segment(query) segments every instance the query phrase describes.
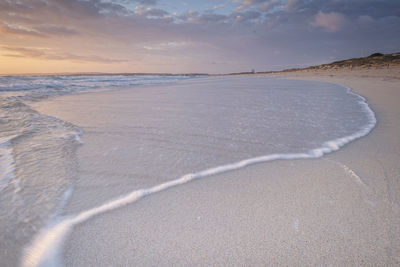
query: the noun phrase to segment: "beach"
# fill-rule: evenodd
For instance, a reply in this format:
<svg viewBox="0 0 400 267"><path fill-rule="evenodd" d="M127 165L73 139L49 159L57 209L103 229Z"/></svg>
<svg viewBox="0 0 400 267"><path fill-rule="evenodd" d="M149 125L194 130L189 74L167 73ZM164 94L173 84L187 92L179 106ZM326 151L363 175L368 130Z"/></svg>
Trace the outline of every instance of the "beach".
<svg viewBox="0 0 400 267"><path fill-rule="evenodd" d="M172 1L146 0L0 0L0 267L125 266L400 266L400 1L286 0Z"/></svg>
<svg viewBox="0 0 400 267"><path fill-rule="evenodd" d="M115 209L111 208L86 219L72 219L70 233L62 247L62 261L67 266L193 265L363 265L394 266L400 264L400 185L399 181L400 167L400 127L398 123L400 112L397 102L400 97L399 68L376 70L326 71L278 73L292 79L331 82L350 87L354 92L366 98L378 121L374 129L366 136L347 144L339 150L317 159L283 159L250 165L230 171L212 175L140 197L139 201L128 201ZM115 162L116 170L101 170L102 166L110 166L112 158L106 155L114 153L121 158L138 158L126 138L130 137L117 132L91 139L86 136L96 136L96 127L105 126L118 118L108 117L99 111L114 108L111 103L122 103L123 99L132 100L126 90L63 96L35 103L33 108L43 114L57 117L86 129L81 136L83 146L78 151L81 173L74 187L72 196L64 209L63 214L79 214L139 188L147 188L161 182L167 182L179 177L151 175L154 169L156 174L173 173L182 166L170 166L167 170L157 169L155 162L165 160L159 153L143 160L144 165L147 161L148 176L138 174L134 166ZM133 184L126 182L130 175L144 177ZM186 164L188 172L184 169L182 174L189 173L192 167ZM113 137L112 146L105 142ZM215 166L220 165L217 154ZM168 86L160 85L167 93ZM93 163L86 167L85 162ZM86 178L95 176L96 180ZM121 177L116 180L109 177Z"/></svg>

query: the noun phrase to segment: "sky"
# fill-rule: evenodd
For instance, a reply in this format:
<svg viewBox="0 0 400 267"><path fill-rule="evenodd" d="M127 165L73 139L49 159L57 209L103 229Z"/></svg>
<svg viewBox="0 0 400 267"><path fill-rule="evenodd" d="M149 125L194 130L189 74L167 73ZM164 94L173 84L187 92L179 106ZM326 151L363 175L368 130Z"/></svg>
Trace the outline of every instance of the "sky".
<svg viewBox="0 0 400 267"><path fill-rule="evenodd" d="M201 1L177 0L0 0L0 74L87 72L97 72L198 73L225 73L249 71L266 71L315 65L348 58L366 56L375 52L387 53L400 52L400 0L205 0Z"/></svg>

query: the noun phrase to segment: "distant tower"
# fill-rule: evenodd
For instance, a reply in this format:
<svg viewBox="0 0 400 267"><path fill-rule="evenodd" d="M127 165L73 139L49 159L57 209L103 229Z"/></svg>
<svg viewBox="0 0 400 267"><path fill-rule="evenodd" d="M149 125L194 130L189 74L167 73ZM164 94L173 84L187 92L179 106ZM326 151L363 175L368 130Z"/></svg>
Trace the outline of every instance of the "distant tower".
<svg viewBox="0 0 400 267"><path fill-rule="evenodd" d="M255 73L255 69L251 69L251 73L255 74L253 73Z"/></svg>

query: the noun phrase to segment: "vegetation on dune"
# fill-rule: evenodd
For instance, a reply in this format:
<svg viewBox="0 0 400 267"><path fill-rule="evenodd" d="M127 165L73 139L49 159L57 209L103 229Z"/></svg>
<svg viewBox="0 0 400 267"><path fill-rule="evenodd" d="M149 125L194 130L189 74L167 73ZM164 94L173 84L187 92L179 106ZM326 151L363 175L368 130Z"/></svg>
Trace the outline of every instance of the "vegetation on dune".
<svg viewBox="0 0 400 267"><path fill-rule="evenodd" d="M400 65L400 53L387 54L375 53L367 57L347 59L347 60L336 61L331 63L316 66L312 66L305 69L330 69L347 68L351 69L355 67L368 68L384 67L388 67L396 65Z"/></svg>

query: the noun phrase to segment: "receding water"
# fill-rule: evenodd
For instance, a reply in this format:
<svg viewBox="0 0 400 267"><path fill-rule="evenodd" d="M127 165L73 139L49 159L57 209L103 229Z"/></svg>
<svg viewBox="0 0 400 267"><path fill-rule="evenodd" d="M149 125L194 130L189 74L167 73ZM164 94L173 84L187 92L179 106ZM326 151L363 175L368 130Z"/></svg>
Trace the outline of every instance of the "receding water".
<svg viewBox="0 0 400 267"><path fill-rule="evenodd" d="M0 76L0 266L15 265L15 261L21 254L22 246L29 242L32 237L59 208L65 191L73 187L77 174L77 161L75 152L80 143L81 128L61 119L38 113L29 104L33 102L43 100L51 97L85 91L94 91L107 88L174 82L189 78L185 76L113 76Z"/></svg>
<svg viewBox="0 0 400 267"><path fill-rule="evenodd" d="M27 244L46 220L61 222L53 228L45 229L28 250L24 263L35 265L44 260L52 263L49 251L55 236L59 236L55 242L61 242L64 235L76 225L96 215L133 202L145 196L188 181L224 171L232 170L254 163L278 159L303 158L314 158L333 151L347 143L368 133L375 124L374 115L361 97L352 93L345 87L334 84L265 77L232 77L228 76L185 80L165 86L138 86L127 89L74 96L74 100L66 100L60 108L69 110L70 122L36 112L26 104L26 99L31 100L32 94L21 97L8 95L2 99L1 122L6 130L2 132L1 161L6 171L0 183L1 197L1 240L11 240L2 246L21 256L21 250L16 249L23 243ZM76 197L88 198L68 210L76 213L65 220L61 211L54 220L50 220L50 215L55 213L64 198L63 193L74 186L79 179L93 194L76 192ZM49 247L37 246L41 242L48 242ZM79 146L81 130L84 144ZM109 195L114 199L108 203ZM70 92L67 85L63 90ZM54 87L48 90L54 94ZM46 89L40 89L43 96ZM74 194L71 200L74 204Z"/></svg>

